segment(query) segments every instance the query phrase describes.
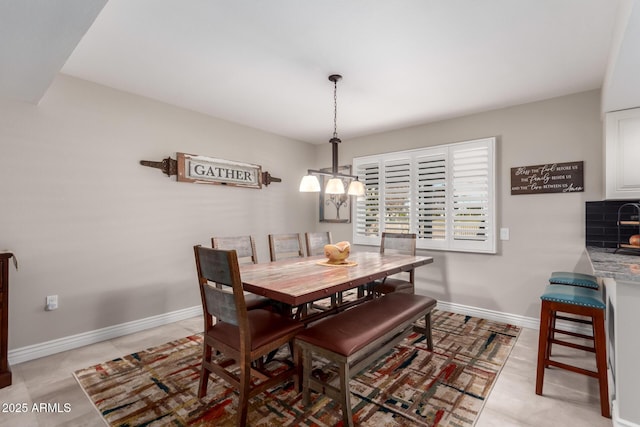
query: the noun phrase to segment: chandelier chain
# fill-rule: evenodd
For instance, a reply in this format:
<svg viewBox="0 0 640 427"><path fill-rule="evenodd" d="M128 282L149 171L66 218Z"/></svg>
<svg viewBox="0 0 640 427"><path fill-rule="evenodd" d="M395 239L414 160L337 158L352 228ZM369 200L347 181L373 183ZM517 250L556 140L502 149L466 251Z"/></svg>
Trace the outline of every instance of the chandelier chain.
<svg viewBox="0 0 640 427"><path fill-rule="evenodd" d="M333 138L337 138L337 80L334 80L334 129Z"/></svg>

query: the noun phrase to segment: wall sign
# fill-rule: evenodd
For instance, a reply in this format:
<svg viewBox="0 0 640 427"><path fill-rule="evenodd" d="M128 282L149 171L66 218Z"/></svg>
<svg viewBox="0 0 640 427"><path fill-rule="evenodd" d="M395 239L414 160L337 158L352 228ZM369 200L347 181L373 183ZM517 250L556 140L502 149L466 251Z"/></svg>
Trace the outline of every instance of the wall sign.
<svg viewBox="0 0 640 427"><path fill-rule="evenodd" d="M261 188L261 166L201 156L182 153L177 153L178 171L177 180L183 182L227 185L240 186L254 188Z"/></svg>
<svg viewBox="0 0 640 427"><path fill-rule="evenodd" d="M527 194L550 193L559 193L584 192L584 175L583 171L584 161L577 162L555 163L540 165L515 167L511 169L511 195Z"/></svg>
<svg viewBox="0 0 640 427"><path fill-rule="evenodd" d="M169 157L159 161L140 160L141 165L159 169L169 177L177 174L177 180L182 182L227 185L261 189L262 185L267 186L273 182L281 182L280 178L273 177L270 173L261 170L261 166L257 165L182 153L177 153L177 161Z"/></svg>

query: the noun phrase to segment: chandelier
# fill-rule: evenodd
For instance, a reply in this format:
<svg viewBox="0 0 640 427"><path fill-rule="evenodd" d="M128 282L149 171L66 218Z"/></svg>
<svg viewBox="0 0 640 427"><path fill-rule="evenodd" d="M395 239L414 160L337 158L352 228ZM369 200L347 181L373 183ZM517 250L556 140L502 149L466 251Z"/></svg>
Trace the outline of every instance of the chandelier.
<svg viewBox="0 0 640 427"><path fill-rule="evenodd" d="M332 145L332 172L325 172L317 170L308 170L306 175L302 178L299 189L300 192L320 192L320 185L318 176L330 176L325 188L325 194L345 194L345 189L343 179L351 180L349 184L347 194L355 196L364 196L365 190L364 185L359 181L358 176L338 173L338 145L342 141L338 138L337 131L337 82L343 77L334 73L327 78L334 83L334 129L333 136L329 141Z"/></svg>

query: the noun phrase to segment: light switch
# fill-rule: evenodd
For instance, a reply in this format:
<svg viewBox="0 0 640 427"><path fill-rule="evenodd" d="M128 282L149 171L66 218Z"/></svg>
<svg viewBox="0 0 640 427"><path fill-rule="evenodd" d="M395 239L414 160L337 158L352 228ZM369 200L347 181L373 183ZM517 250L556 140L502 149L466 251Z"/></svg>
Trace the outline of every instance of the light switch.
<svg viewBox="0 0 640 427"><path fill-rule="evenodd" d="M509 240L510 237L509 232L509 228L500 228L500 239L503 240Z"/></svg>

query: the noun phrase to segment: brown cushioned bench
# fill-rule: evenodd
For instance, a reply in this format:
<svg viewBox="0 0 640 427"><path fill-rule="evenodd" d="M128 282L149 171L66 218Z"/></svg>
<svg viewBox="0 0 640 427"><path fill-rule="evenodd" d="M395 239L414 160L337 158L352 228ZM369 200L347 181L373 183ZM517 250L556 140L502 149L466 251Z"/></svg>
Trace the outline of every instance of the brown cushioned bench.
<svg viewBox="0 0 640 427"><path fill-rule="evenodd" d="M353 426L349 387L349 379L368 366L413 331L413 322L424 316L426 328L418 330L426 335L428 348L433 349L430 314L438 301L429 297L419 295L399 293L392 293L368 301L312 325L298 334L295 339L296 358L302 369L303 404L308 406L310 399L310 390L323 393L342 404L344 426ZM312 362L314 354L339 366L339 388L312 376Z"/></svg>

